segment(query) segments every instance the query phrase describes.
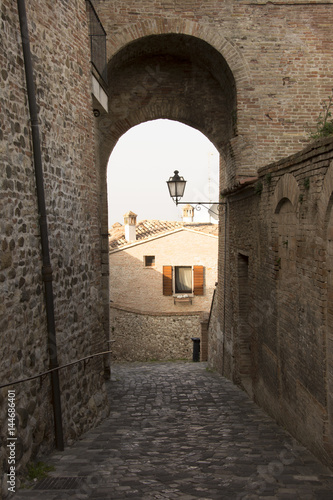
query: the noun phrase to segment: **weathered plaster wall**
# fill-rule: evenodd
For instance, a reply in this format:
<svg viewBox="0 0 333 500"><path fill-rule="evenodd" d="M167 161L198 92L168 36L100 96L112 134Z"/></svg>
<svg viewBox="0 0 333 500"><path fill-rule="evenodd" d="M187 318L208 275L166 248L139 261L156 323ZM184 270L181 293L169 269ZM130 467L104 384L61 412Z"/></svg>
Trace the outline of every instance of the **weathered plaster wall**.
<svg viewBox="0 0 333 500"><path fill-rule="evenodd" d="M225 374L246 389L260 405L320 457L332 466L333 461L332 405L333 391L332 367L333 363L332 336L332 243L333 155L333 140L328 139L315 144L296 155L259 170L259 181L251 188L244 189L228 197L226 280L226 289L219 285L218 303L214 308L209 341L212 363Z"/></svg>
<svg viewBox="0 0 333 500"><path fill-rule="evenodd" d="M94 167L95 155L94 120L92 109L88 28L84 1L67 2L26 0L37 95L52 265L54 278L55 316L60 365L107 348L102 335L100 228L97 175ZM0 382L4 383L40 373L49 368L46 342L47 334L43 287L41 276L41 252L29 115L19 22L16 2L4 0L0 4L0 57L1 77L0 107L1 183L0 187L1 227L0 281L1 345ZM66 445L108 413L104 383L102 358L96 358L83 369L83 364L60 371L64 432ZM41 383L37 380L15 386L17 417L17 444L16 465L18 470L38 452L44 452L53 447L54 436L49 377ZM0 421L1 441L0 464L2 481L6 457L5 439L7 435L6 411L7 407L7 388L0 391Z"/></svg>

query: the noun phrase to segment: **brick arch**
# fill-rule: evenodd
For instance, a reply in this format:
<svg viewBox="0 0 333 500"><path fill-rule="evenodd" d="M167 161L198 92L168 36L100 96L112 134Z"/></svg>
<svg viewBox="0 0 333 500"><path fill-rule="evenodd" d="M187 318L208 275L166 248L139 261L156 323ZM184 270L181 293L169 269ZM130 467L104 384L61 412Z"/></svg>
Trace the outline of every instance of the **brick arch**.
<svg viewBox="0 0 333 500"><path fill-rule="evenodd" d="M279 181L274 191L273 204L274 213L279 213L281 207L286 199L290 201L296 213L298 207L300 191L298 184L295 178L292 174L285 174Z"/></svg>
<svg viewBox="0 0 333 500"><path fill-rule="evenodd" d="M226 183L232 183L236 175L237 166L242 164L242 151L253 169L253 163L249 160L252 146L248 143L246 148L237 146L242 138L237 131L237 83L227 59L233 60L237 76L243 83L246 79L244 65L240 64L236 50L225 40L221 41L220 51L210 44L203 28L193 23L185 23L182 30L183 21L176 20L163 23L162 28L153 23L154 30L148 22L140 23L140 29L122 30L122 35L117 35L117 43L113 43L113 55L108 62L109 86L109 114L98 119L98 128L101 134L101 145L100 154L101 166L105 165L118 139L131 128L143 122L163 118L181 122L202 132L217 148L227 167L224 173ZM224 57L223 48L229 57Z"/></svg>
<svg viewBox="0 0 333 500"><path fill-rule="evenodd" d="M239 49L214 28L208 25L180 18L167 18L154 17L122 26L116 33L112 28L112 20L108 18L107 14L103 15L103 23L107 33L107 51L109 64L122 51L132 44L137 43L148 37L163 35L184 35L192 37L205 43L215 50L225 61L235 81L236 97L252 88L249 68L242 54ZM229 165L229 169L236 171L237 167L233 164L242 165L244 175L254 175L253 165L254 148L252 142L237 133L230 138L230 143L221 147L214 139L207 129L192 121L174 109L169 110L151 106L150 110L140 109L121 123L117 124L103 140L110 144L100 156L102 164L106 165L107 160L120 136L127 132L130 128L146 121L163 118L179 121L199 130L211 140ZM102 127L108 126L110 121L109 117L104 117ZM237 108L242 105L236 102L235 116L237 116ZM233 179L237 173L232 174ZM231 155L233 159L229 160Z"/></svg>
<svg viewBox="0 0 333 500"><path fill-rule="evenodd" d="M242 164L249 165L247 169L255 169L252 156L253 145L249 142L241 141L241 148L238 144L242 138L236 132L232 133L232 123L228 129L230 133L225 140L225 132L228 128L219 127L217 119L210 128L207 118L211 112L201 112L202 121L193 119L193 109L197 103L193 101L192 110L188 102L181 106L167 99L162 102L152 100L147 104L144 93L138 82L137 94L133 93L127 104L131 105L135 103L132 110L121 117L116 115L121 111L122 103L126 111L126 102L119 102L112 87L114 71L109 71L110 89L109 114L98 117L96 122L99 145L98 160L101 180L105 177L108 160L113 149L119 139L127 130L143 122L160 118L165 118L178 121L193 127L200 131L212 141L220 152L225 183L232 184L236 176L236 164ZM103 23L107 32L109 69L116 60L118 64L119 71L124 68L121 78L123 79L129 66L121 66L126 60L122 58L122 54L136 44L140 44L152 36L174 36L193 37L197 44L207 44L207 52L216 51L217 56L224 60L226 71L230 73L234 82L233 86L235 109L237 116L237 95L240 89L245 89L251 87L248 69L241 55L233 45L214 29L204 25L181 19L151 19L125 26L116 33L112 32L112 20L108 21L104 15ZM102 261L106 264L108 260L108 223L106 182L101 185L101 204L100 208L102 223ZM105 264L102 288L108 297L108 266ZM210 110L222 114L220 102L216 101L215 106L210 105ZM225 90L220 86L221 99L230 100L226 97ZM127 88L126 83L115 90L120 92ZM108 304L105 302L105 318L108 318ZM137 65L137 57L132 57L131 62ZM145 67L143 63L140 69L142 78ZM232 122L232 114L229 110L228 116ZM215 85L212 76L209 84ZM224 109L230 109L228 102ZM141 98L143 105L137 103ZM218 140L225 142L217 145ZM143 81L138 76L137 82ZM140 55L139 49L135 55ZM114 102L118 108L113 108ZM197 63L193 56L193 63ZM150 77L152 72L149 67ZM246 174L252 175L247 170Z"/></svg>
<svg viewBox="0 0 333 500"><path fill-rule="evenodd" d="M284 321L278 321L276 333L280 346L280 372L276 382L291 406L295 400L297 392L295 371L299 368L293 356L295 345L287 327L293 323L299 295L299 283L297 275L297 237L299 228L297 210L299 202L299 189L298 184L294 176L286 173L279 181L276 186L273 199L273 203L276 245L279 270L276 282L276 294L275 298L277 315ZM286 373L295 375L287 378Z"/></svg>
<svg viewBox="0 0 333 500"><path fill-rule="evenodd" d="M189 35L200 39L206 42L217 50L224 57L234 76L238 89L250 85L250 71L242 55L231 42L224 37L213 28L205 24L179 18L167 19L162 19L158 17L124 26L121 32L113 33L110 30L108 34L108 56L109 60L118 52L128 44L141 38L152 35L171 34L180 34Z"/></svg>

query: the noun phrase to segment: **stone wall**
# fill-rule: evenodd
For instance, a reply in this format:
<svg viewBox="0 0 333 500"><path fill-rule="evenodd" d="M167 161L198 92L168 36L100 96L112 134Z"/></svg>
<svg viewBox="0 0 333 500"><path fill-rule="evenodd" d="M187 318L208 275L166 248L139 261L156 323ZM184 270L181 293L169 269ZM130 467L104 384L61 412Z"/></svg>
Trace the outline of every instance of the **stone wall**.
<svg viewBox="0 0 333 500"><path fill-rule="evenodd" d="M332 401L333 397L332 302L332 252L333 140L327 139L314 144L300 153L261 169L257 183L227 195L228 204L227 223L226 288L219 285L218 304L214 307L210 333L211 363L245 389L262 407L328 464L333 465ZM224 262L224 256L220 255L220 262Z"/></svg>
<svg viewBox="0 0 333 500"><path fill-rule="evenodd" d="M111 339L116 341L112 343L112 352L111 359L115 361L160 361L181 359L188 360L192 359L193 348L192 337L201 337L201 317L200 313L179 313L161 314L145 313L111 306L110 318L111 332Z"/></svg>
<svg viewBox="0 0 333 500"><path fill-rule="evenodd" d="M26 7L30 33L39 119L52 267L59 363L64 364L106 349L101 322L103 318L101 289L100 218L98 200L98 178L94 166L95 159L94 118L92 108L90 62L88 28L85 4L83 0L72 2L26 0ZM0 304L1 344L0 381L4 383L35 375L49 368L46 339L47 331L43 284L41 277L41 251L29 112L18 14L16 3L11 0L1 0L0 5L0 65L1 69L0 114L0 167L1 173L0 196L1 217L0 224ZM106 394L103 381L103 359L95 358L84 368L82 364L60 371L61 396L65 445L69 443L107 414ZM43 453L55 446L49 377L40 384L39 379L15 386L17 418L17 445L16 462L17 472L38 453ZM7 403L7 388L0 391L0 415L1 447L0 457L1 481L7 464L5 441L8 432L6 419Z"/></svg>

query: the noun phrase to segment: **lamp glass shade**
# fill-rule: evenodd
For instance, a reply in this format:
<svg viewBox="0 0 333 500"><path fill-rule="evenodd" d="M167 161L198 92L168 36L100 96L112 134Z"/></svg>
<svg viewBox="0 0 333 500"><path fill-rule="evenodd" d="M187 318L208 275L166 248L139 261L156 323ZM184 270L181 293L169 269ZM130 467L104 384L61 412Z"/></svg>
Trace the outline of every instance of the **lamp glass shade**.
<svg viewBox="0 0 333 500"><path fill-rule="evenodd" d="M179 176L179 172L177 170L173 173L176 174L167 181L169 192L171 197L176 199L177 200L181 198L183 196L187 180L186 182L183 177Z"/></svg>

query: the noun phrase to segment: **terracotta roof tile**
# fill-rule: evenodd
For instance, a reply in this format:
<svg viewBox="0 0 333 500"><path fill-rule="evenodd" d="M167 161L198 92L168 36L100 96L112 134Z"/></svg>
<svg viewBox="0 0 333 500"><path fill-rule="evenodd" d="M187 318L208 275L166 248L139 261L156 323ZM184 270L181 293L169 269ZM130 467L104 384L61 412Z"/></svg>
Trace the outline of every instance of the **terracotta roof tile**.
<svg viewBox="0 0 333 500"><path fill-rule="evenodd" d="M136 241L140 241L178 229L185 228L190 229L208 234L218 236L218 224L202 223L188 223L176 221L146 220L141 221L136 224ZM128 244L133 244L133 242L129 243L125 238L125 227L119 223L115 223L109 231L109 249L114 250L125 246Z"/></svg>

